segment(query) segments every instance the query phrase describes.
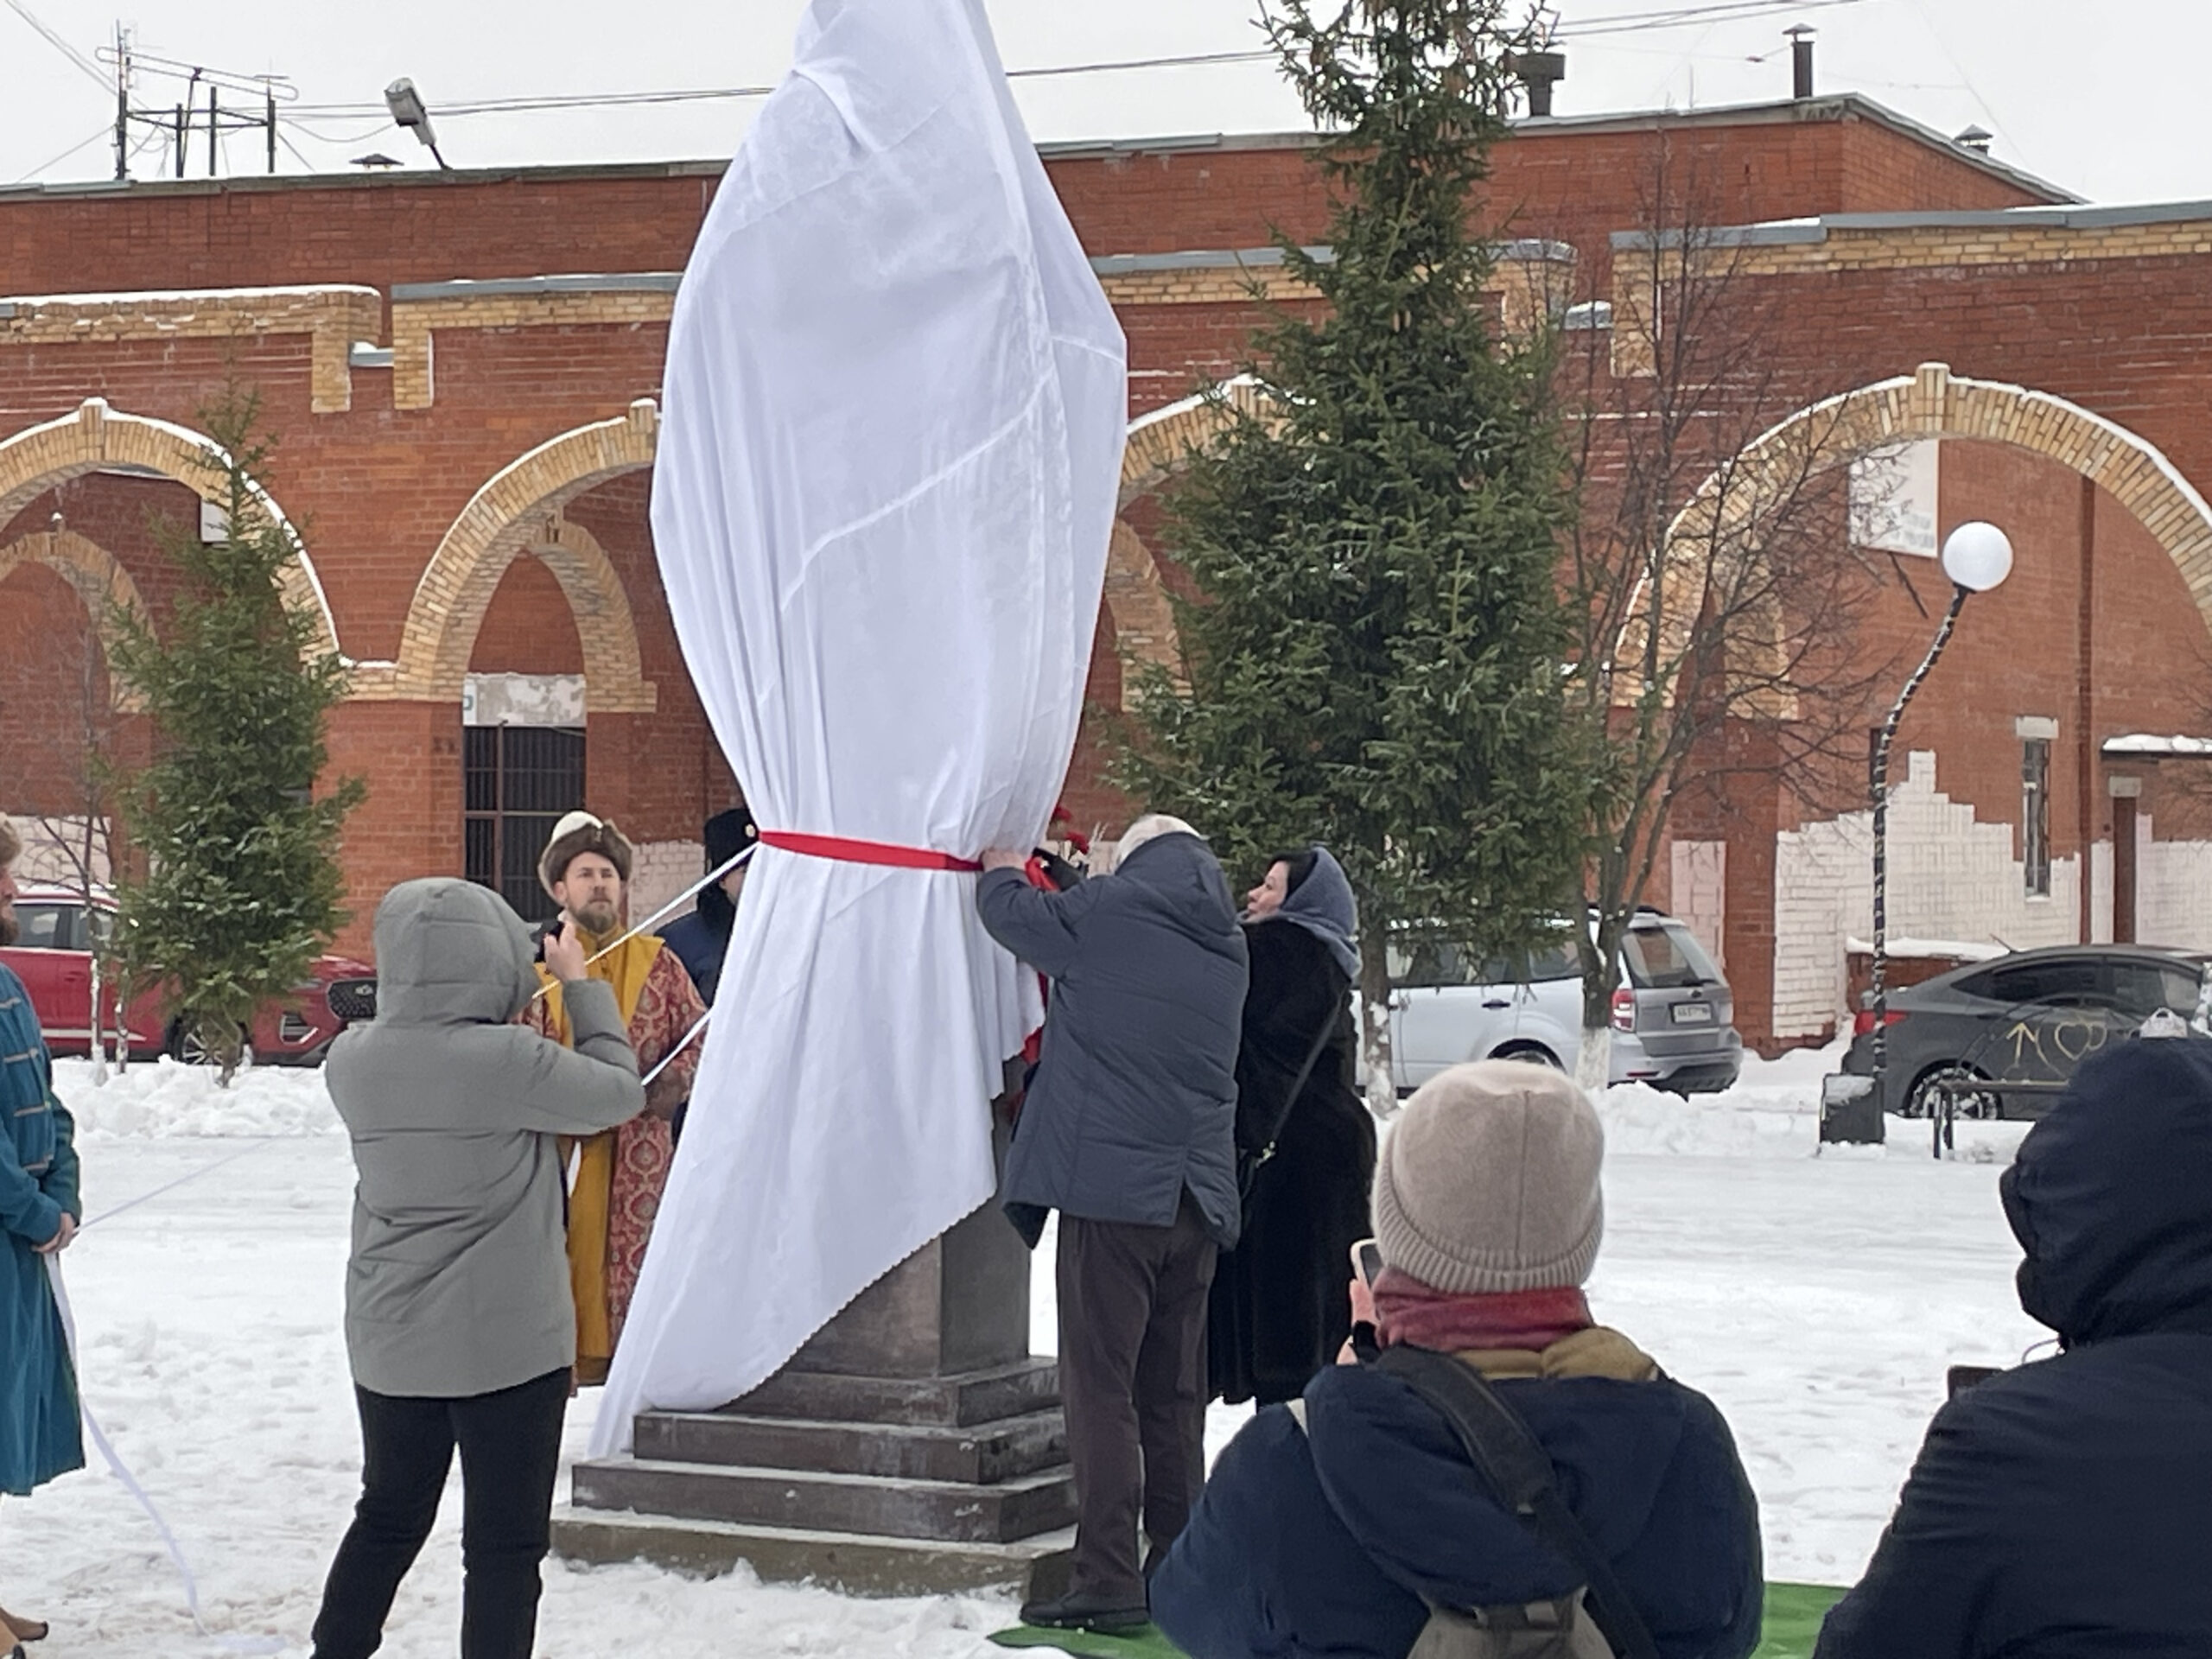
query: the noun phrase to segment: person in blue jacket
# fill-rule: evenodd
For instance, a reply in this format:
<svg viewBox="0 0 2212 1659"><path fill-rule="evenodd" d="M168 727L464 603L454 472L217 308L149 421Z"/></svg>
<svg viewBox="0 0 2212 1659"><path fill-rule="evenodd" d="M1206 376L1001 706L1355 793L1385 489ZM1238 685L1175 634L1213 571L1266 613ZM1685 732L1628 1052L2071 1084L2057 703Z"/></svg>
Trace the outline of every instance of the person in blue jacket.
<svg viewBox="0 0 2212 1659"><path fill-rule="evenodd" d="M0 963L0 1493L22 1495L84 1464L75 1382L60 1315L47 1274L47 1259L69 1246L82 1217L72 1117L54 1093L48 1054L27 989L11 969ZM17 931L11 868L22 849L10 820L0 817L0 947L14 943ZM44 1623L0 1611L0 1655L21 1656L19 1643L45 1637Z"/></svg>
<svg viewBox="0 0 2212 1659"><path fill-rule="evenodd" d="M1374 1225L1383 1267L1372 1288L1379 1342L1450 1352L1490 1380L1550 1455L1565 1502L1612 1567L1663 1659L1745 1659L1759 1641L1764 1590L1758 1510L1726 1422L1707 1397L1667 1377L1626 1336L1595 1325L1582 1292L1602 1236L1602 1129L1588 1099L1563 1075L1524 1061L1493 1061L1452 1068L1415 1094L1385 1141L1374 1184ZM1406 1383L1376 1366L1341 1364L1317 1376L1297 1403L1262 1408L1223 1453L1194 1516L1153 1580L1150 1605L1158 1625L1192 1659L1330 1655L1332 1659L1406 1659L1437 1609L1461 1611L1563 1599L1587 1580L1492 1497L1442 1416Z"/></svg>
<svg viewBox="0 0 2212 1659"><path fill-rule="evenodd" d="M1999 1185L2005 1212L2026 1255L2017 1277L2022 1307L2058 1334L2062 1352L1970 1387L1938 1413L1864 1580L1827 1617L1816 1659L2089 1658L2170 1659L2212 1654L2212 1040L2145 1039L2128 1042L2084 1066L2050 1115L2031 1130Z"/></svg>

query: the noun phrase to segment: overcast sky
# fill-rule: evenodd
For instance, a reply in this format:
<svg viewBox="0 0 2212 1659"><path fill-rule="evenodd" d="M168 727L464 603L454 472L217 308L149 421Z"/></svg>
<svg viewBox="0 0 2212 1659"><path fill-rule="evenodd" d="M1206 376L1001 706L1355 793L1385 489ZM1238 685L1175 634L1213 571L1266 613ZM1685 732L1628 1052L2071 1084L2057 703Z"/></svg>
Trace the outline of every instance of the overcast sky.
<svg viewBox="0 0 2212 1659"><path fill-rule="evenodd" d="M2212 199L2205 74L2212 52L2212 0L1809 0L1744 21L1612 33L1607 20L1657 9L1665 0L1554 0L1569 41L1569 78L1557 95L1562 116L1786 98L1791 75L1783 28L1799 20L1818 26L1819 90L1862 92L1948 134L1977 124L1995 133L1994 155L2100 202ZM283 73L299 89L279 170L337 170L372 150L423 167L428 154L377 116L310 112L313 106L378 105L387 81L410 75L431 106L497 98L748 86L772 81L786 67L798 0L388 0L341 6L321 0L125 0L122 17L141 51L238 73ZM114 99L24 20L25 10L87 59L112 41L117 0L0 0L0 183L110 177ZM1019 99L1039 140L1281 130L1302 125L1300 111L1267 65L1230 64L1018 80ZM727 156L739 143L757 99L665 105L436 118L442 149L455 166ZM988 0L1009 68L1253 49L1258 0ZM255 134L228 140L226 171L262 171L262 140ZM174 106L184 83L143 74L139 102ZM207 172L204 137L189 162L195 176ZM164 164L149 152L134 168L143 177Z"/></svg>

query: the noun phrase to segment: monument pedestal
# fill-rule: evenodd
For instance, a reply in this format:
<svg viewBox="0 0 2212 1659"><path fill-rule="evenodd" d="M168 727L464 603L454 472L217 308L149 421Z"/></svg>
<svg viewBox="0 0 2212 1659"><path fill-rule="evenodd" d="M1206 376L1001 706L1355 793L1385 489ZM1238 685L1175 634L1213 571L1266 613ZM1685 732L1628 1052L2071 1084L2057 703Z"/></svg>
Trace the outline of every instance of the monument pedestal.
<svg viewBox="0 0 2212 1659"><path fill-rule="evenodd" d="M1012 1586L1029 1596L1057 1595L1065 1586L1076 1507L1054 1363L1028 1355L1030 1255L995 1201L924 1248L865 1292L764 1386L718 1411L640 1414L632 1455L576 1465L571 1506L555 1516L554 1548L566 1559L600 1563L638 1559L711 1574L747 1560L764 1580L811 1580L855 1594L902 1595Z"/></svg>

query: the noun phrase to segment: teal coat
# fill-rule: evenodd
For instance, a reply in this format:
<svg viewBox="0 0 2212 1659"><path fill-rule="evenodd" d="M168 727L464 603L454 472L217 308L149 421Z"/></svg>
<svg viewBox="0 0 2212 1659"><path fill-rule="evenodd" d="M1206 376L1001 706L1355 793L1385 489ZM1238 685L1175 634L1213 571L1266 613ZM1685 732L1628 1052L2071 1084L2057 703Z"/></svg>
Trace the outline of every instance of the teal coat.
<svg viewBox="0 0 2212 1659"><path fill-rule="evenodd" d="M53 1094L50 1062L28 994L13 971L0 964L0 1493L23 1495L61 1473L83 1466L79 1406L61 1322L47 1278L45 1261L34 1249L55 1236L64 1211L81 1220L73 1119Z"/></svg>

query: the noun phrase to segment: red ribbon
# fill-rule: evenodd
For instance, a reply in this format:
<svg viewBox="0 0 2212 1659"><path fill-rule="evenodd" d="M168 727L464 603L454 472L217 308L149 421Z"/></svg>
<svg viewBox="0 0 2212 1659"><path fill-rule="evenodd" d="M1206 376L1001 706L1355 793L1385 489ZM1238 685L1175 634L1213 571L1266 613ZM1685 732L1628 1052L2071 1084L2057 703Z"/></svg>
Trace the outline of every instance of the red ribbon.
<svg viewBox="0 0 2212 1659"><path fill-rule="evenodd" d="M762 830L758 838L762 844L803 855L848 862L929 871L970 873L982 869L980 862L928 849L849 838L785 831Z"/></svg>

